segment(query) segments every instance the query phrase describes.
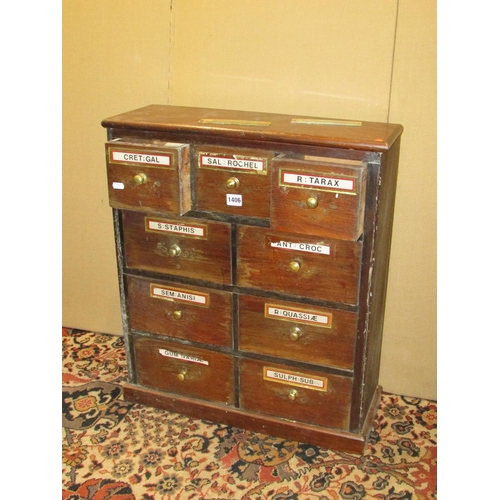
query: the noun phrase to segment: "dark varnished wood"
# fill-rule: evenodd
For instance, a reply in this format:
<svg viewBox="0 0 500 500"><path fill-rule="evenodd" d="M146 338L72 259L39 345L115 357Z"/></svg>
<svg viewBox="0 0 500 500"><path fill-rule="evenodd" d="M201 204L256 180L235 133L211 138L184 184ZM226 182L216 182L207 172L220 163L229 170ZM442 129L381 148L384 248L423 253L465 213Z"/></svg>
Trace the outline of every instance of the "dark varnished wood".
<svg viewBox="0 0 500 500"><path fill-rule="evenodd" d="M328 298L332 301L354 305L358 303L358 288L362 243L317 237L305 234L301 236L293 233L282 233L263 228L255 228L241 225L238 229L238 246L237 285L281 292L294 296L304 296L320 299ZM271 245L281 241L313 246L319 244L330 247L330 255L324 255L275 247ZM297 273L290 270L290 264L293 260L300 264L300 269Z"/></svg>
<svg viewBox="0 0 500 500"><path fill-rule="evenodd" d="M172 147L178 152L176 166L164 177L156 177L161 168L148 165L120 165L118 170L108 162L109 182L123 182L125 188L121 194L110 189L110 203L115 209L116 242L124 327L131 384L125 386L126 399L272 435L355 453L362 453L381 395L378 378L401 125L331 120L264 113L153 105L103 120L110 144L130 143L132 148L152 152ZM320 176L333 176L352 178L357 186L354 196L311 187L293 188L280 182L283 168ZM231 156L266 157L266 175L221 168L199 167L199 153L204 151ZM299 310L331 313L332 323L329 328L265 316L263 309L267 303ZM205 293L214 309L150 297L150 284L167 285L187 293ZM201 236L147 230L147 216L160 224L197 225L208 230ZM329 390L323 391L290 383L296 375L324 381ZM135 191L130 178L149 167L149 190ZM158 349L165 348L209 362L200 363L161 356ZM287 244L323 245L331 250L329 255L301 251ZM242 207L229 207L225 195L231 191L242 196ZM293 377L279 383L264 375L277 370ZM318 207L306 208L305 200L317 195ZM226 180L234 175L240 184L228 190ZM299 327L300 335L292 341L289 329ZM300 263L299 272L293 272L289 266L291 260ZM182 251L175 257L168 250L176 244ZM181 382L178 370L190 368ZM122 173L124 181L112 179ZM290 401L290 390L297 391Z"/></svg>
<svg viewBox="0 0 500 500"><path fill-rule="evenodd" d="M142 337L133 337L133 344L137 375L137 382L141 385L183 395L230 405L234 405L234 359L229 355L163 340L158 340ZM168 357L160 354L160 348L180 355L188 356L202 360L207 364ZM182 380L178 377L183 374Z"/></svg>
<svg viewBox="0 0 500 500"><path fill-rule="evenodd" d="M171 394L130 384L124 384L123 388L125 399L133 402L195 417L203 415L203 419L283 438L359 455L363 453L380 401L381 393L381 387L378 388L372 400L365 424L359 433L349 432L327 427L318 426L303 422L298 423L269 415L233 408L229 412L227 407L203 401Z"/></svg>
<svg viewBox="0 0 500 500"><path fill-rule="evenodd" d="M268 299L256 296L239 295L239 350L281 358L294 360L348 370L353 370L357 320L357 313L315 306L305 306L299 302L284 301ZM288 311L302 312L311 316L320 315L331 318L327 324L320 326L308 320L268 315L268 308L283 308Z"/></svg>
<svg viewBox="0 0 500 500"><path fill-rule="evenodd" d="M173 275L183 276L226 284L231 284L231 233L229 224L187 218L181 219L150 214L146 215L138 212L123 211L123 228L126 266L132 269L143 269ZM206 237L193 237L187 234L168 233L146 230L148 217L166 224L201 226L206 230ZM179 256L170 256L169 251L175 244L182 250Z"/></svg>
<svg viewBox="0 0 500 500"><path fill-rule="evenodd" d="M397 179L400 139L398 139L388 153L382 156L380 164L373 165L371 171L371 179L365 217L366 241L363 252L363 265L360 283L361 296L370 297L360 307L360 320L358 326L358 341L356 346L355 377L353 396L353 407L357 410L352 413L351 429L359 429L367 418L370 402L378 387L379 372L388 274Z"/></svg>
<svg viewBox="0 0 500 500"><path fill-rule="evenodd" d="M240 359L240 408L302 422L306 422L333 428L348 430L352 384L352 378L315 372L310 370L297 370L282 364L265 362L251 359ZM325 380L326 390L322 391L294 385L288 382L282 383L282 381L265 379L263 374L266 368L282 373ZM295 399L289 399L291 391L296 391Z"/></svg>
<svg viewBox="0 0 500 500"><path fill-rule="evenodd" d="M142 141L137 144L120 141L106 143L106 150L108 185L110 205L115 208L131 208L145 212L150 211L166 211L176 214L181 214L189 210L191 205L190 194L190 185L186 178L189 168L189 146L178 144L166 145L157 141ZM132 161L119 161L113 160L113 153L123 152L132 158L141 155L145 158L150 158L156 155L170 158L170 165L157 165L153 163L143 163ZM144 175L146 180L143 184L136 184L133 178L137 175ZM114 187L117 183L121 188Z"/></svg>
<svg viewBox="0 0 500 500"><path fill-rule="evenodd" d="M366 164L359 162L342 163L338 160L316 157L296 158L283 156L273 159L271 207L271 228L284 231L357 241L363 231L363 225L366 184ZM343 191L334 187L335 181L347 180L353 183L353 192ZM305 180L303 185L286 183L286 174ZM307 206L308 199L315 199L318 205L313 208ZM307 185L305 181L311 179L319 184ZM323 181L323 185L318 182Z"/></svg>
<svg viewBox="0 0 500 500"><path fill-rule="evenodd" d="M268 151L208 145L199 145L193 152L194 191L193 202L193 207L200 211L224 213L243 217L248 216L252 217L269 218L270 204L270 168L271 160L274 155L273 151ZM208 156L208 155L220 157L220 164L226 159L234 159L242 161L246 159L254 159L264 163L263 171L240 168L223 167L215 165L203 165L200 156ZM236 206L228 205L226 197L229 194L237 195L242 197L242 206ZM227 187L228 179L237 179L239 187Z"/></svg>
<svg viewBox="0 0 500 500"><path fill-rule="evenodd" d="M214 133L219 137L242 137L249 141L271 141L345 148L370 151L387 151L403 130L401 125L363 121L361 126L312 125L297 123L292 123L292 119L308 117L246 111L159 105L151 105L102 120L102 126L109 128L131 128L147 131L178 132L187 132L195 134ZM212 124L200 122L207 119L226 120L241 120L270 122L269 126L248 126L225 124Z"/></svg>
<svg viewBox="0 0 500 500"><path fill-rule="evenodd" d="M198 342L225 347L232 348L232 297L230 293L200 287L181 285L175 282L156 280L127 276L128 304L129 324L132 329ZM151 292L152 287L161 287L168 290L172 290L176 295L160 297ZM186 294L188 298L198 295L206 298L207 304L200 304L194 301L185 299Z"/></svg>

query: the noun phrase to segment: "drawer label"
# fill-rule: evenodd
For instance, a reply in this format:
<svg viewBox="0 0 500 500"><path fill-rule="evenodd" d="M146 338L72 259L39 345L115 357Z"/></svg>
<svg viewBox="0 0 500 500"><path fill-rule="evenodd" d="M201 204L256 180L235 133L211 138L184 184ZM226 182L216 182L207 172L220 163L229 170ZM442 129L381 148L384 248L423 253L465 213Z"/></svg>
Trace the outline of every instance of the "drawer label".
<svg viewBox="0 0 500 500"><path fill-rule="evenodd" d="M264 367L264 379L267 380L294 386L304 387L310 389L326 392L328 379L324 377L312 377L309 375L300 373L277 370L271 367Z"/></svg>
<svg viewBox="0 0 500 500"><path fill-rule="evenodd" d="M146 153L142 151L130 151L110 150L110 162L130 163L149 164L155 165L170 166L171 164L171 154Z"/></svg>
<svg viewBox="0 0 500 500"><path fill-rule="evenodd" d="M188 236L199 237L207 237L207 227L202 225L184 224L180 224L164 220L147 217L145 218L146 230L155 232L180 234Z"/></svg>
<svg viewBox="0 0 500 500"><path fill-rule="evenodd" d="M209 306L209 295L204 293L189 291L191 290L180 289L153 284L150 284L150 297L179 302L189 303L201 306Z"/></svg>
<svg viewBox="0 0 500 500"><path fill-rule="evenodd" d="M159 349L159 353L163 356L171 358L178 359L185 361L197 363L207 365L209 365L208 361L205 360L201 358L195 356L187 355L175 352L165 349Z"/></svg>
<svg viewBox="0 0 500 500"><path fill-rule="evenodd" d="M198 159L200 167L213 168L223 168L240 170L263 174L267 174L267 160L264 158L259 158L242 156L237 154L225 154L199 153Z"/></svg>
<svg viewBox="0 0 500 500"><path fill-rule="evenodd" d="M282 241L277 242L270 242L270 246L274 248L284 249L289 250L295 250L312 253L324 255L330 255L330 246L318 244L301 243Z"/></svg>
<svg viewBox="0 0 500 500"><path fill-rule="evenodd" d="M320 313L313 311L286 308L284 307L265 303L265 317L300 323L311 324L322 327L332 327L332 313Z"/></svg>
<svg viewBox="0 0 500 500"><path fill-rule="evenodd" d="M355 195L355 178L346 177L321 176L295 171L287 171L281 170L281 180L280 185L284 185L302 188L309 188L321 190L330 190L336 192L340 192Z"/></svg>

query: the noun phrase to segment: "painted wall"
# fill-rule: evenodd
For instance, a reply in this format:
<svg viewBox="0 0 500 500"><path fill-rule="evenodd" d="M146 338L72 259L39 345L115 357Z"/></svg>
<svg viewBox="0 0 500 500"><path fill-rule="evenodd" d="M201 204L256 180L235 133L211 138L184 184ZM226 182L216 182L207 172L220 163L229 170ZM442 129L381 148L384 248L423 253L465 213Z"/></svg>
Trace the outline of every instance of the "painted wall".
<svg viewBox="0 0 500 500"><path fill-rule="evenodd" d="M107 202L104 154L105 130L99 125L103 118L152 103L214 107L400 123L405 127L402 144L380 380L387 392L436 399L436 1L426 0L417 3L406 0L313 0L238 0L183 0L136 2L131 0L71 2L64 0L63 7L63 326L120 334L121 328L111 212Z"/></svg>

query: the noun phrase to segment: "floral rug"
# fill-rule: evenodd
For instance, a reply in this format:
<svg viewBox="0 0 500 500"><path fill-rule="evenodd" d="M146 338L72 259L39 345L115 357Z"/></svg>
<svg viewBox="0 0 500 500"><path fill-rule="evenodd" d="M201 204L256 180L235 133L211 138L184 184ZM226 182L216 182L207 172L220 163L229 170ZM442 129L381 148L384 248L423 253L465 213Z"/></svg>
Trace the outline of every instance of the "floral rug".
<svg viewBox="0 0 500 500"><path fill-rule="evenodd" d="M264 435L123 401L120 384L127 379L127 370L123 340L119 337L63 328L62 399L62 500L222 500L231 499L254 500L358 500L437 499L436 471L437 465L437 402L385 393L363 457L335 452L314 446Z"/></svg>

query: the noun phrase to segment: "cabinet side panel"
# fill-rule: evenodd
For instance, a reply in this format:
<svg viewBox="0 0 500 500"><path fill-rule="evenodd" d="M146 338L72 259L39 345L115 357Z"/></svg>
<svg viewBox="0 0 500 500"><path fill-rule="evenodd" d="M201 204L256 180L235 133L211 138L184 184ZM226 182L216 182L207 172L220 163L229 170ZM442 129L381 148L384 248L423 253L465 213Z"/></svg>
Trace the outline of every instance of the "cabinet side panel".
<svg viewBox="0 0 500 500"><path fill-rule="evenodd" d="M127 294L123 271L124 267L123 238L123 234L121 224L121 212L117 209L113 209L113 219L115 235L116 256L118 271L121 310L123 333L125 347L129 380L133 383L135 375L135 371L133 367L132 356L129 333L128 314L126 303L126 294Z"/></svg>
<svg viewBox="0 0 500 500"><path fill-rule="evenodd" d="M363 336L360 335L357 355L358 367L362 371L358 371L355 386L358 392L355 396L359 397L359 415L351 417L351 430L362 426L367 414L371 402L378 385L379 370L388 274L396 188L400 140L398 140L389 152L383 155L378 180L378 192L375 201L376 205L373 220L373 239L368 272L365 276L367 288L367 305Z"/></svg>

